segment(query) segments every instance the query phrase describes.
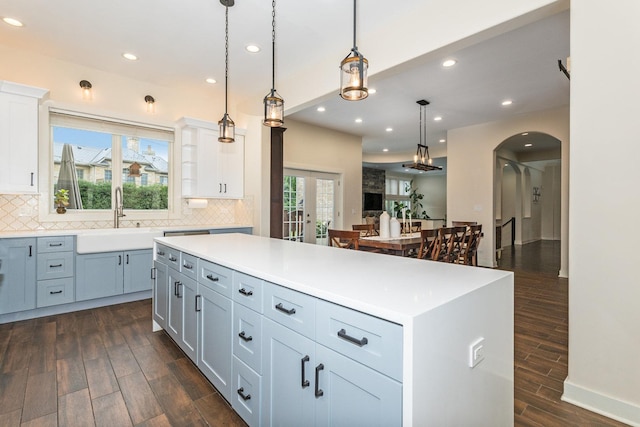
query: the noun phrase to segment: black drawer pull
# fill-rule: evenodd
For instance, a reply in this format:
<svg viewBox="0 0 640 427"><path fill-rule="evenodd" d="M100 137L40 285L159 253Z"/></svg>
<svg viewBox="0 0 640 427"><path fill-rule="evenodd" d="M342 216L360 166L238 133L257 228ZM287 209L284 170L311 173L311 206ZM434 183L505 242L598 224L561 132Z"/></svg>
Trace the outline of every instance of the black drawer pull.
<svg viewBox="0 0 640 427"><path fill-rule="evenodd" d="M279 303L274 307L278 310L286 314L291 315L296 313L296 312L295 308L287 309L283 307L282 303Z"/></svg>
<svg viewBox="0 0 640 427"><path fill-rule="evenodd" d="M215 282L219 281L219 277L213 277L213 275L211 274L209 274L205 277L208 279Z"/></svg>
<svg viewBox="0 0 640 427"><path fill-rule="evenodd" d="M249 394L245 395L244 392L244 388L242 387L238 389L237 392L242 398L242 399L246 401L251 399L251 395Z"/></svg>
<svg viewBox="0 0 640 427"><path fill-rule="evenodd" d="M195 298L195 310L196 312L200 312L201 310L201 306L199 304L199 300L201 299L201 295L196 295Z"/></svg>
<svg viewBox="0 0 640 427"><path fill-rule="evenodd" d="M345 329L342 329L337 333L338 337L339 337L347 341L360 347L364 346L364 345L368 344L368 339L365 337L359 340L346 334L346 333Z"/></svg>
<svg viewBox="0 0 640 427"><path fill-rule="evenodd" d="M181 287L184 285L180 282L177 282L177 295L176 293L177 298L182 298L183 296L181 292Z"/></svg>
<svg viewBox="0 0 640 427"><path fill-rule="evenodd" d="M324 394L323 390L319 388L319 372L324 369L324 366L321 362L315 369L315 397L317 398L323 396Z"/></svg>
<svg viewBox="0 0 640 427"><path fill-rule="evenodd" d="M62 264L58 264L54 265L49 265L50 268L55 268L62 267Z"/></svg>
<svg viewBox="0 0 640 427"><path fill-rule="evenodd" d="M244 288L240 288L238 292L243 295L246 296L252 296L253 294L254 293L250 290L248 291Z"/></svg>
<svg viewBox="0 0 640 427"><path fill-rule="evenodd" d="M183 262L183 267L189 270L193 269L193 265L191 264L189 264L185 262L184 264Z"/></svg>
<svg viewBox="0 0 640 427"><path fill-rule="evenodd" d="M301 386L303 389L309 386L310 385L309 380L305 380L305 363L309 361L310 359L308 355L305 355L301 360Z"/></svg>
<svg viewBox="0 0 640 427"><path fill-rule="evenodd" d="M62 243L49 243L49 247L59 247L63 245Z"/></svg>
<svg viewBox="0 0 640 427"><path fill-rule="evenodd" d="M177 261L177 258L173 257L174 256L170 254L169 256L169 260L173 262L173 261Z"/></svg>
<svg viewBox="0 0 640 427"><path fill-rule="evenodd" d="M241 332L237 335L246 342L252 341L252 336L246 336L244 331Z"/></svg>
<svg viewBox="0 0 640 427"><path fill-rule="evenodd" d="M164 256L165 254L165 252L160 250L159 249L156 253L161 256Z"/></svg>
<svg viewBox="0 0 640 427"><path fill-rule="evenodd" d="M56 294L60 294L64 291L63 290L60 290L56 291L50 291L51 296L52 295Z"/></svg>

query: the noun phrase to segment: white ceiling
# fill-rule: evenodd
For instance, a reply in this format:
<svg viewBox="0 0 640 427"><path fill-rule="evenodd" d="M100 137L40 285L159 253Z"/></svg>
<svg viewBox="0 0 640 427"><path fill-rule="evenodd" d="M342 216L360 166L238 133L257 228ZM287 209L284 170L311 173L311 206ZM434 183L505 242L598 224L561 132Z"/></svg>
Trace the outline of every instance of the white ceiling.
<svg viewBox="0 0 640 427"><path fill-rule="evenodd" d="M453 67L445 70L439 62L419 60L370 76L370 86L378 91L362 102L343 101L338 95L338 63L352 48L352 3L341 0L304 1L294 0L277 0L277 81L301 76L314 58L336 58L334 69L327 71L335 74L336 96L325 96L320 100L309 99L305 108L289 115L294 119L362 136L364 157L381 155L386 147L390 156L411 158L419 138L419 99L428 99L428 142L432 152L445 153L445 144L439 143L449 129L502 119L528 112L569 105L569 81L558 71L557 60L569 57L569 12L565 11L485 41L452 52L449 56L459 62ZM0 16L20 19L26 26L15 28L0 22L0 44L27 50L158 85L211 91L213 96L222 97L224 86L224 7L216 0L190 0L186 2L163 0L112 0L108 1L64 0L52 4L49 0L4 0L0 5ZM271 85L271 1L238 0L229 11L230 103L251 100L258 106ZM360 51L366 56L366 37L393 23L419 6L422 0L407 0L389 5L380 1L358 4L358 35ZM250 42L262 46L260 54L250 54L243 49ZM139 60L132 63L122 58L123 51L138 54ZM203 82L206 77L214 77L219 83L211 86ZM511 107L500 106L504 99L513 99ZM315 110L320 104L327 109L323 114ZM437 115L444 117L439 123L431 120ZM357 118L364 120L360 125L353 122ZM385 127L392 127L394 132L386 132Z"/></svg>

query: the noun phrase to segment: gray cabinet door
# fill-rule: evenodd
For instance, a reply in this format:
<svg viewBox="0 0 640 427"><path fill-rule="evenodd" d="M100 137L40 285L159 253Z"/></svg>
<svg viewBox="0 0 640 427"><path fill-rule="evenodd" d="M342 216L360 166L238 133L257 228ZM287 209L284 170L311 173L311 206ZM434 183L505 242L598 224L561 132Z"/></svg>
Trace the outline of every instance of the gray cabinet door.
<svg viewBox="0 0 640 427"><path fill-rule="evenodd" d="M269 426L313 426L316 400L315 391L315 372L317 365L315 354L315 343L309 339L287 328L264 317L263 322L263 394L262 425Z"/></svg>
<svg viewBox="0 0 640 427"><path fill-rule="evenodd" d="M183 306L182 313L182 327L179 344L188 357L195 363L197 359L198 335L197 309L196 305L200 302L196 300L197 290L197 282L181 273L181 284L178 289Z"/></svg>
<svg viewBox="0 0 640 427"><path fill-rule="evenodd" d="M0 275L0 314L9 313L36 308L36 242L35 238L26 238L24 239L0 239L0 257L2 264L2 272Z"/></svg>
<svg viewBox="0 0 640 427"><path fill-rule="evenodd" d="M172 268L168 268L168 285L169 291L168 304L167 321L166 330L176 343L180 343L180 335L182 330L183 310L183 304L179 292L179 288L181 284L181 274Z"/></svg>
<svg viewBox="0 0 640 427"><path fill-rule="evenodd" d="M317 387L322 390L322 395L316 401L316 426L343 426L390 427L402 425L402 384L378 372L321 345L316 345L316 358L323 368L319 373Z"/></svg>
<svg viewBox="0 0 640 427"><path fill-rule="evenodd" d="M117 295L123 293L123 279L124 257L122 252L106 252L108 253L85 254L76 256L76 301L86 300Z"/></svg>
<svg viewBox="0 0 640 427"><path fill-rule="evenodd" d="M163 329L167 329L167 316L169 292L168 271L168 266L162 263L156 261L154 262L155 274L153 296L153 318Z"/></svg>
<svg viewBox="0 0 640 427"><path fill-rule="evenodd" d="M150 276L150 271L153 261L153 254L151 249L147 250L125 251L123 255L124 257L124 293L136 292L140 291L149 290L152 288L152 280Z"/></svg>
<svg viewBox="0 0 640 427"><path fill-rule="evenodd" d="M232 300L205 286L198 284L198 294L201 296L199 317L198 367L227 401L231 401L231 395L232 379L231 375L232 365Z"/></svg>

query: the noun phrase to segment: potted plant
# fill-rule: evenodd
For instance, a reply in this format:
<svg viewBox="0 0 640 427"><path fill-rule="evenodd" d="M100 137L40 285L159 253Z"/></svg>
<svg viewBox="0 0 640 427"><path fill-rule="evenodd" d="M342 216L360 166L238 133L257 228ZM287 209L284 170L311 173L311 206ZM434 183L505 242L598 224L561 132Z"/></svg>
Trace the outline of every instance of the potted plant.
<svg viewBox="0 0 640 427"><path fill-rule="evenodd" d="M57 206L56 210L58 214L62 214L66 212L66 208L69 204L69 190L65 189L60 189L55 192L54 197L54 202Z"/></svg>

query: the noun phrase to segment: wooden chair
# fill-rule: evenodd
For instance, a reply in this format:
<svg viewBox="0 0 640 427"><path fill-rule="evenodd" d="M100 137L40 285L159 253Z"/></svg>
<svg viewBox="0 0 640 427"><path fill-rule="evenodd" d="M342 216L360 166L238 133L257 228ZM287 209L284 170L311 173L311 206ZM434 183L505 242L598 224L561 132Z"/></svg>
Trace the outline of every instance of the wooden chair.
<svg viewBox="0 0 640 427"><path fill-rule="evenodd" d="M466 227L466 232L459 245L459 249L456 254L452 258L451 262L461 264L477 266L477 251L482 233L481 231L482 227L481 225L472 225Z"/></svg>
<svg viewBox="0 0 640 427"><path fill-rule="evenodd" d="M329 246L333 246L341 248L359 250L359 245L358 240L360 237L360 231L328 229Z"/></svg>
<svg viewBox="0 0 640 427"><path fill-rule="evenodd" d="M477 225L477 222L475 221L452 221L452 225L453 227L460 226L466 226Z"/></svg>
<svg viewBox="0 0 640 427"><path fill-rule="evenodd" d="M420 231L421 235L421 245L418 252L417 259L434 259L434 253L436 249L438 243L439 229L426 229Z"/></svg>
<svg viewBox="0 0 640 427"><path fill-rule="evenodd" d="M368 237L378 235L375 231L375 227L373 223L369 223L365 224L356 224L352 225L352 230L355 231L359 231L361 237Z"/></svg>

